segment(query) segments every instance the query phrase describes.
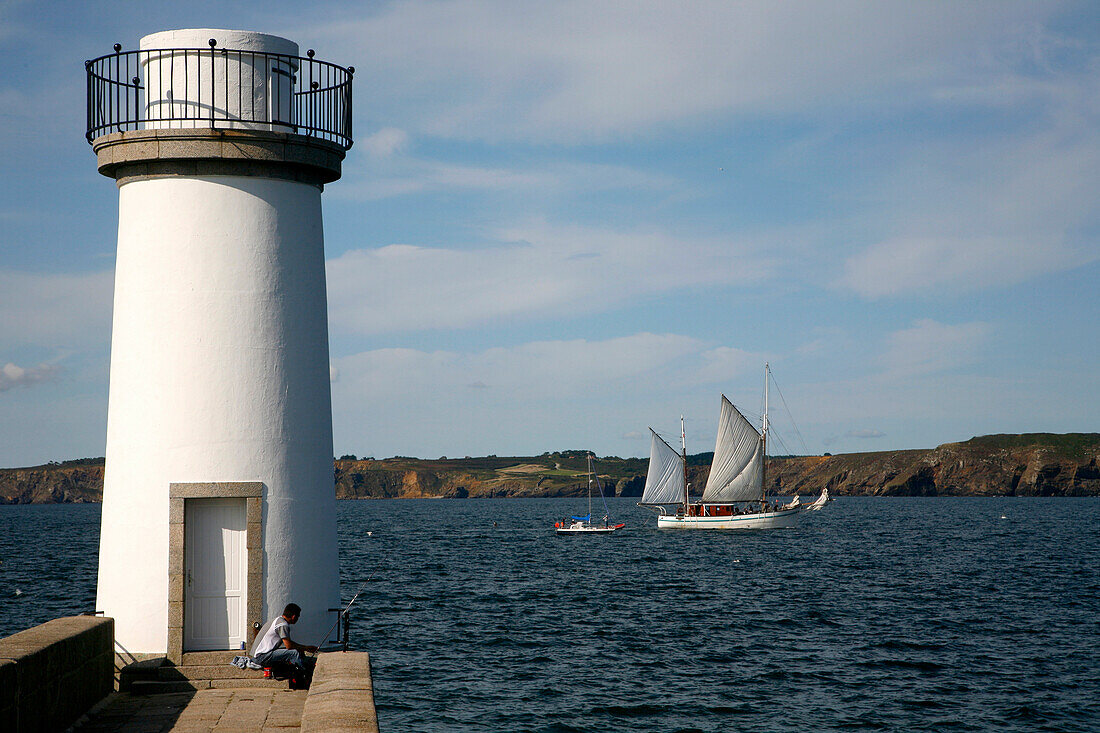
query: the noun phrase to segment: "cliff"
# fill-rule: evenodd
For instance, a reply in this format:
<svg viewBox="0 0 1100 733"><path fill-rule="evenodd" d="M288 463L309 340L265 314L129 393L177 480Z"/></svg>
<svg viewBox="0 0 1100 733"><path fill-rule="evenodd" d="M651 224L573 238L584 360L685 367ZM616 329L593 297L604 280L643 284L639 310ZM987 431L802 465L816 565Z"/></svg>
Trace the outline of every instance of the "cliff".
<svg viewBox="0 0 1100 733"><path fill-rule="evenodd" d="M1100 434L1026 434L985 436L928 449L769 459L768 470L769 493L815 495L825 486L835 495L907 496L1100 496ZM335 494L339 499L392 498L576 497L587 494L585 450L548 453L535 457L496 457L426 460L403 457L334 461ZM84 459L29 468L0 469L0 504L26 503L95 502L102 496L103 459ZM646 459L602 457L596 461L601 483L607 495L640 497L647 468ZM688 477L695 496L706 483L710 454L688 456Z"/></svg>
<svg viewBox="0 0 1100 733"><path fill-rule="evenodd" d="M0 504L88 503L101 501L104 469L102 458L69 461L30 468L0 469Z"/></svg>
<svg viewBox="0 0 1100 733"><path fill-rule="evenodd" d="M396 457L383 460L337 460L335 466L337 498L477 498L500 497L574 497L588 494L585 451L565 451L534 457L497 457L427 460ZM640 495L644 483L645 459L598 458L599 479L606 495Z"/></svg>
<svg viewBox="0 0 1100 733"><path fill-rule="evenodd" d="M1100 496L1100 434L1026 434L981 436L961 443L948 443L931 450L915 450L774 459L769 462L770 484L789 493L816 494L823 486L835 495L922 496Z"/></svg>

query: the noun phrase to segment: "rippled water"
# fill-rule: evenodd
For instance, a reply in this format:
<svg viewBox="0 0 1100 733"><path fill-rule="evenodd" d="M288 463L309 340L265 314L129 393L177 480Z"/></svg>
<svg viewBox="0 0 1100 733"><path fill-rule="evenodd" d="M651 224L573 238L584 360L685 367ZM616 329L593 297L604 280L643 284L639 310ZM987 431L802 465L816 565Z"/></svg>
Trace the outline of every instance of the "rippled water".
<svg viewBox="0 0 1100 733"><path fill-rule="evenodd" d="M879 499L841 498L820 512L804 516L798 529L763 532L660 532L649 515L623 499L611 506L628 528L610 537L557 537L547 528L575 507L576 500L369 501L338 503L344 595L349 599L364 578L377 571L354 608L353 644L372 653L378 711L384 731L679 731L924 730L1097 731L1100 719L1100 499ZM0 507L0 635L60 615L92 607L98 506Z"/></svg>

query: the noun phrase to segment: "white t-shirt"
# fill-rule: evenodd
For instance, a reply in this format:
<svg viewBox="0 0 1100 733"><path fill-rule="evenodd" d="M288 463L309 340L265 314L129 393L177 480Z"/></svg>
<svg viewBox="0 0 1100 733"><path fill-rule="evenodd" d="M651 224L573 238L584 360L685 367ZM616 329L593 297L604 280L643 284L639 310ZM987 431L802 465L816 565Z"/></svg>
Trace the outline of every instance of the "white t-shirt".
<svg viewBox="0 0 1100 733"><path fill-rule="evenodd" d="M282 647L282 639L289 638L289 624L284 617L279 615L262 628L258 634L250 656L256 657Z"/></svg>

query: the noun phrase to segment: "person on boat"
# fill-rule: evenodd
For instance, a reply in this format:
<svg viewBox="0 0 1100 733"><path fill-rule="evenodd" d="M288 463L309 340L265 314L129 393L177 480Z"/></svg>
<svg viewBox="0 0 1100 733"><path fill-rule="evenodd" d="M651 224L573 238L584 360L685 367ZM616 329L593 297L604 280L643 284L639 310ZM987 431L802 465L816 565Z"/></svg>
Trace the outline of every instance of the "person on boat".
<svg viewBox="0 0 1100 733"><path fill-rule="evenodd" d="M290 665L302 677L307 677L312 670L316 660L303 656L303 653L313 654L317 653L317 646L298 644L290 637L290 626L296 624L301 614L301 609L296 603L288 603L284 609L282 614L274 618L259 631L250 654L254 661L264 667L271 667L278 664Z"/></svg>

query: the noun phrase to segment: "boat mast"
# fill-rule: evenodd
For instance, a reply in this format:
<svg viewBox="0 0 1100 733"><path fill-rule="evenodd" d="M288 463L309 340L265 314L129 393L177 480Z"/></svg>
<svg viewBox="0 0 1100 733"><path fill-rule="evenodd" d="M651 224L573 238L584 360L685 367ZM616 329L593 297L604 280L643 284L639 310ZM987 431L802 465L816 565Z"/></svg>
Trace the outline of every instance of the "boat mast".
<svg viewBox="0 0 1100 733"><path fill-rule="evenodd" d="M684 418L681 414L681 425L682 457L684 484L684 513L687 514L690 501L687 476L686 451L686 433L684 425Z"/></svg>
<svg viewBox="0 0 1100 733"><path fill-rule="evenodd" d="M593 469L592 464L592 455L590 452L587 456L588 468L588 512L589 522L591 522L591 502L592 498L591 494L592 478Z"/></svg>
<svg viewBox="0 0 1100 733"><path fill-rule="evenodd" d="M769 366L766 361L765 368L765 381L763 427L762 434L762 451L763 457L761 473L762 477L762 493L761 502L763 511L766 501L766 475L767 453L768 413L768 396Z"/></svg>

